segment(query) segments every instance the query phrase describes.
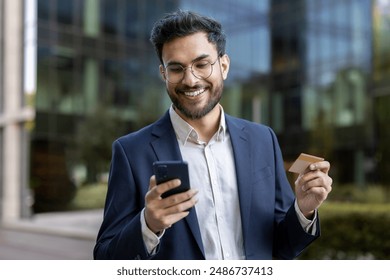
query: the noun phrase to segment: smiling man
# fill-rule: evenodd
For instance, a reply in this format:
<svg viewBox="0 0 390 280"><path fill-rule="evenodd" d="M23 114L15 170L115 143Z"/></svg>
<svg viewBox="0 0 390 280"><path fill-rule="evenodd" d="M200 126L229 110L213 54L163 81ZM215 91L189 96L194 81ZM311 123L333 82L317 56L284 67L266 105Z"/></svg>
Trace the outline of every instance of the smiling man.
<svg viewBox="0 0 390 280"><path fill-rule="evenodd" d="M228 75L230 63L229 57L225 52L225 35L219 22L192 12L178 11L167 15L156 23L150 37L161 63L159 69L165 83L172 105L164 116L155 123L120 138L114 142L108 190L103 221L94 250L94 258L99 259L293 259L320 235L318 209L331 190L332 179L328 175L330 164L325 161L317 162L300 174L295 184L295 195L286 178L281 152L275 135L269 127L226 115L220 103L223 91L223 84ZM179 186L181 181L175 179L157 185L152 163L159 160L183 160L188 162L191 187L188 191L163 198L162 194Z"/></svg>

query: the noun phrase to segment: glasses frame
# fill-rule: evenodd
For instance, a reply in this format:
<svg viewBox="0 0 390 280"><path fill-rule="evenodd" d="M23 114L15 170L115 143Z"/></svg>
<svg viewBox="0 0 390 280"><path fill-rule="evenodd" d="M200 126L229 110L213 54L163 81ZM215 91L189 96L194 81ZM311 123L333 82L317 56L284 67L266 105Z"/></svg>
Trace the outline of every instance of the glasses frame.
<svg viewBox="0 0 390 280"><path fill-rule="evenodd" d="M182 69L182 78L177 82L171 82L167 77L166 72L167 74L167 68L171 65L165 66L163 66L164 71L161 72L163 73L165 80L172 84L177 84L181 83L185 76L186 70L189 68L192 75L196 78L200 80L204 80L208 78L212 75L213 71L213 67L220 58L220 56L218 56L216 60L212 63L209 60L208 62L211 66L211 71L209 75L210 76L200 78L194 74L193 70L192 69L193 65L198 62L203 60L204 59L192 62L191 65L184 67L180 64L178 64Z"/></svg>

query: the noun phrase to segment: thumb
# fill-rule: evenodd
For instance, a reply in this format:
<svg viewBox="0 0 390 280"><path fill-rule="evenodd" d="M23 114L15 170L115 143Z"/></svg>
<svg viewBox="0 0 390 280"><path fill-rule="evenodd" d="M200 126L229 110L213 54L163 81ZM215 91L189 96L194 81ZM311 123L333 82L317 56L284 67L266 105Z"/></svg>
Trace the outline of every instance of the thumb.
<svg viewBox="0 0 390 280"><path fill-rule="evenodd" d="M156 180L155 175L154 175L150 177L149 186L149 190L153 189L156 185Z"/></svg>

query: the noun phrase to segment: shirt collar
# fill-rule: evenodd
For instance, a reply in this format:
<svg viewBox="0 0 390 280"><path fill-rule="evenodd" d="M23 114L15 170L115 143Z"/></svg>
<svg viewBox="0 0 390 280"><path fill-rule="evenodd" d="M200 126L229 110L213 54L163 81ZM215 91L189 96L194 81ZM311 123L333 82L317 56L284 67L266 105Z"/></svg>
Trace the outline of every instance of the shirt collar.
<svg viewBox="0 0 390 280"><path fill-rule="evenodd" d="M171 121L177 137L180 142L184 145L189 141L196 143L202 143L197 132L194 128L179 116L173 108L172 104L169 111ZM224 141L226 136L226 124L224 111L222 106L220 104L221 114L219 128L215 135L212 137L217 141Z"/></svg>

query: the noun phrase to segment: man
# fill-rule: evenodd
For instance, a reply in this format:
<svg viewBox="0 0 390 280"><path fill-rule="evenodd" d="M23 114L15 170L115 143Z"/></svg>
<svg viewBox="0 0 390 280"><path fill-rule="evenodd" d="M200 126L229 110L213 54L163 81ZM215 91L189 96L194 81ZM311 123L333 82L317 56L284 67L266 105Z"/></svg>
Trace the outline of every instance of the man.
<svg viewBox="0 0 390 280"><path fill-rule="evenodd" d="M103 221L94 251L94 258L100 259L293 259L319 235L319 223L317 209L327 197L331 189L332 180L328 175L330 164L324 161L313 164L295 182L295 196L286 178L281 152L276 138L271 128L227 115L219 103L223 89L223 81L227 78L230 62L225 50L225 37L220 24L212 19L190 12L180 11L168 15L156 23L152 31L151 40L161 61L160 72L165 81L167 92L173 103L170 109L160 120L138 131L122 137L113 143L113 151L108 190ZM165 198L160 197L163 193L180 185L177 179L157 185L152 169L153 162L159 160L186 160L189 166L191 190Z"/></svg>

